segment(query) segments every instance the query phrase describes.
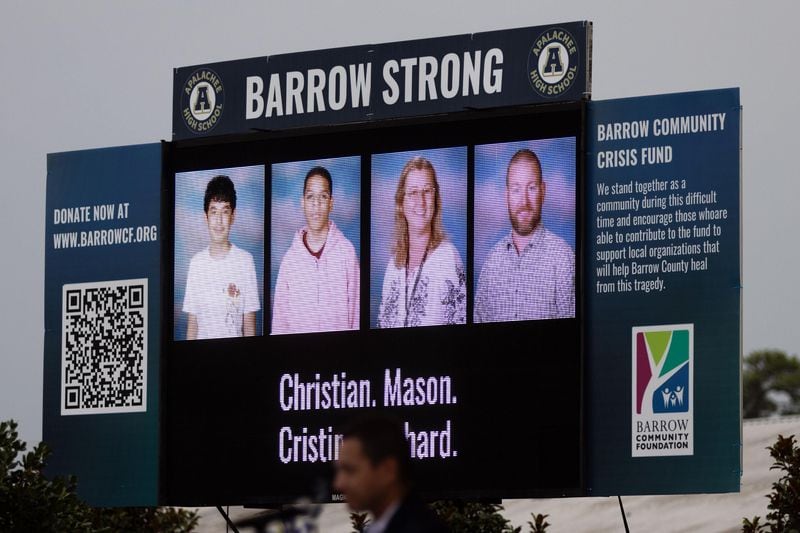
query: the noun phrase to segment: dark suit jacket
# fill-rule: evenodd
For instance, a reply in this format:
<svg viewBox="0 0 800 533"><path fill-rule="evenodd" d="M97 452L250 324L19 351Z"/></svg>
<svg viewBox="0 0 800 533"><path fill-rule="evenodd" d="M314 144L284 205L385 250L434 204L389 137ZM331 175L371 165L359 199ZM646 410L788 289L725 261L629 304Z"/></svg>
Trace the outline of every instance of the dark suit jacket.
<svg viewBox="0 0 800 533"><path fill-rule="evenodd" d="M447 533L447 529L425 503L413 496L408 496L401 504L388 524L385 533Z"/></svg>

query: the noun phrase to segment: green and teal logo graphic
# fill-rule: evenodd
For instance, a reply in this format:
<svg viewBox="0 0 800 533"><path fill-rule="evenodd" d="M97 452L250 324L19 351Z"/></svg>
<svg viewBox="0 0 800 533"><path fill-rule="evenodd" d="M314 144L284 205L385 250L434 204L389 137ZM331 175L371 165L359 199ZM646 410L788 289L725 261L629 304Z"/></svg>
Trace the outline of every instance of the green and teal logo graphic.
<svg viewBox="0 0 800 533"><path fill-rule="evenodd" d="M694 354L693 349L694 324L632 327L632 434L631 449L633 457L693 455L693 371Z"/></svg>
<svg viewBox="0 0 800 533"><path fill-rule="evenodd" d="M640 415L666 413L685 413L690 411L690 400L691 325L649 328L634 328L635 372L635 414Z"/></svg>

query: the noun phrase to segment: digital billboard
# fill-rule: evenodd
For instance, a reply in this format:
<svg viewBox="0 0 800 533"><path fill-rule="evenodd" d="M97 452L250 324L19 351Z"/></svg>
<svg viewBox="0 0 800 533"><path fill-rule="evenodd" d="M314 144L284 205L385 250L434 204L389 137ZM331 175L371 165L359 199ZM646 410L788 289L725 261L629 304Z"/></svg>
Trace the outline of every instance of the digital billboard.
<svg viewBox="0 0 800 533"><path fill-rule="evenodd" d="M165 158L166 206L175 225L173 242L163 243L173 286L164 288L173 298L172 324L165 324L163 477L166 503L189 505L229 503L260 504L287 502L306 496L322 502L342 499L329 485L340 442L339 429L352 418L379 410L401 421L424 497L515 497L582 494L580 273L574 269L580 255L579 191L582 104L563 104L546 108L452 116L330 130L259 134L238 142L172 142ZM220 326L233 323L236 334L192 335L192 322L203 326L194 298ZM205 285L191 280L198 255L208 263ZM260 292L250 301L250 277ZM256 328L247 329L250 312L256 317Z"/></svg>
<svg viewBox="0 0 800 533"><path fill-rule="evenodd" d="M740 378L741 340L740 103L737 89L588 102L591 77L591 23L574 23L265 57L180 68L174 73L173 142L48 156L43 435L57 450L50 464L53 474L80 474L82 495L95 505L271 505L308 497L321 502L342 500L330 485L344 424L377 410L401 420L423 497L468 499L736 491L741 477Z"/></svg>

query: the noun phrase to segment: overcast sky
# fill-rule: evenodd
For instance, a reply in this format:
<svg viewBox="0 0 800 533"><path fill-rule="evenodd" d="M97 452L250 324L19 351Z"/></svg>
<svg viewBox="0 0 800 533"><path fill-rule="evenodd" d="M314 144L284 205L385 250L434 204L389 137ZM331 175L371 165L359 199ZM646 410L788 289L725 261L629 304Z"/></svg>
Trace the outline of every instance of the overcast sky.
<svg viewBox="0 0 800 533"><path fill-rule="evenodd" d="M795 282L800 252L796 236L800 212L794 205L799 187L793 158L798 148L800 116L796 59L800 2L790 1L765 3L685 0L667 2L615 1L434 2L430 0L295 2L244 1L233 4L204 1L71 2L2 0L3 23L0 33L0 143L4 196L0 222L8 240L0 264L0 419L20 420L22 437L32 443L41 438L45 192L46 153L153 142L171 137L172 69L178 66L299 51L431 37L580 20L594 21L593 100L739 86L744 110L743 193L744 351L773 346L796 354L800 345L800 328L795 323L800 290Z"/></svg>

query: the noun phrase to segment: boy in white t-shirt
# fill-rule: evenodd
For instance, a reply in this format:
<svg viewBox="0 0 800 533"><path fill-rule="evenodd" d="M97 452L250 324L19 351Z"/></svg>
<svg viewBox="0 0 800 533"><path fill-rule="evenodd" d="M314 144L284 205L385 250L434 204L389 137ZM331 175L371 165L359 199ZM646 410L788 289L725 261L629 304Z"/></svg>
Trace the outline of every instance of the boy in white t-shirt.
<svg viewBox="0 0 800 533"><path fill-rule="evenodd" d="M230 243L229 234L235 218L236 192L230 177L220 175L213 178L207 185L204 200L204 210L210 238L209 246L195 255L190 262L182 311L188 313L187 340L245 336L256 335L256 312L261 309L254 263L251 254Z"/></svg>

